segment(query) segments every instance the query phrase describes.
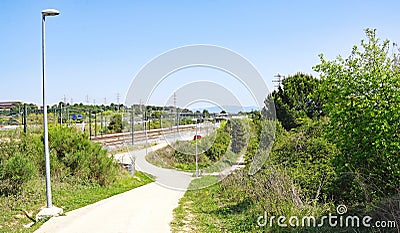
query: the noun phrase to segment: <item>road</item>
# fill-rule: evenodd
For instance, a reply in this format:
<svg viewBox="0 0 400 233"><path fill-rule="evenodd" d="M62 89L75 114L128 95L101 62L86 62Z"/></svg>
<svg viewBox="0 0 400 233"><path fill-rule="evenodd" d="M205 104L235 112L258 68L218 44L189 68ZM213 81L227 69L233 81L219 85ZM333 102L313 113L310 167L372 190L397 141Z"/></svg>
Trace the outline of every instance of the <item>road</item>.
<svg viewBox="0 0 400 233"><path fill-rule="evenodd" d="M173 218L173 209L177 207L179 199L183 196L186 189L192 179L192 174L157 167L148 163L145 159L146 149L143 150L117 155L115 159L128 161L131 154L136 156L136 168L156 176L156 182L151 183L124 193L109 198L93 204L67 213L63 216L52 218L41 226L35 233L87 233L94 232L98 233L137 232L146 232L153 233L170 232L170 228L169 224ZM148 149L148 151L163 147L167 144L165 142ZM188 134L189 137L194 135Z"/></svg>

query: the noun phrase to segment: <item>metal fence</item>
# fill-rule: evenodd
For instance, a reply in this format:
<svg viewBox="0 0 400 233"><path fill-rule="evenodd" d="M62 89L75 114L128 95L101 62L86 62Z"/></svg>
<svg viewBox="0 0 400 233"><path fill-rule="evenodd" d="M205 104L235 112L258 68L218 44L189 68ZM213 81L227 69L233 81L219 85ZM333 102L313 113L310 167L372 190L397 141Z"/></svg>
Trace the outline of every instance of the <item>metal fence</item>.
<svg viewBox="0 0 400 233"><path fill-rule="evenodd" d="M170 110L154 109L151 107L137 106L129 108L123 107L118 109L112 110L106 107L99 106L87 107L66 106L64 107L54 107L48 108L48 122L49 126L64 125L75 127L83 132L87 133L91 137L99 136L111 133L128 132L144 130L145 128L149 130L157 128L171 128L178 125L193 124L193 119L202 119L202 116L190 113L178 114ZM40 133L43 129L43 110L24 105L10 110L0 109L0 130L21 130L25 132Z"/></svg>

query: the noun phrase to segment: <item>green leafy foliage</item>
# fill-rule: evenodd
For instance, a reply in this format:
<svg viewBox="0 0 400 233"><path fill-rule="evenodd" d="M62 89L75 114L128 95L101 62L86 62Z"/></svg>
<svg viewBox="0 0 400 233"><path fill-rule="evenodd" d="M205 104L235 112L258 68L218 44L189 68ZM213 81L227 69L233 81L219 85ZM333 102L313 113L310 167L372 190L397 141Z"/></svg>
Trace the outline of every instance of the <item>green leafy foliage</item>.
<svg viewBox="0 0 400 233"><path fill-rule="evenodd" d="M39 138L34 138L24 135L20 135L16 132L10 132L2 135L3 137L0 142L0 194L14 194L19 192L23 184L38 176L40 169L39 165L42 165L43 157L38 157L37 154L43 154L41 148L42 143Z"/></svg>
<svg viewBox="0 0 400 233"><path fill-rule="evenodd" d="M230 128L231 140L231 149L234 153L238 153L242 151L246 146L248 141L248 136L246 128L245 123L243 120L237 119L230 119L228 122L228 127Z"/></svg>
<svg viewBox="0 0 400 233"><path fill-rule="evenodd" d="M74 128L57 126L49 128L49 142L51 171L52 179L63 181L73 180L79 183L97 184L105 186L114 182L120 171L119 165L107 156L107 151L102 149L100 145L92 142L88 139L86 135L79 132ZM44 157L42 135L29 134L25 135L18 135L14 132L4 136L0 144L0 194L14 194L20 192L24 184L37 177L43 177L45 173L44 164Z"/></svg>
<svg viewBox="0 0 400 233"><path fill-rule="evenodd" d="M212 145L209 149L205 151L205 155L212 161L218 161L226 152L228 148L231 138L231 137L228 131L227 125L224 124L226 123L222 123L220 128L217 131L215 138L215 140Z"/></svg>
<svg viewBox="0 0 400 233"><path fill-rule="evenodd" d="M73 176L83 182L93 182L102 185L106 185L112 183L115 179L118 172L118 165L112 159L107 156L107 151L101 148L101 145L92 142L83 134L77 132L75 128L57 126L51 129L49 136L50 148L53 159L52 158L53 165L52 167L54 175L60 178L66 178L70 176Z"/></svg>
<svg viewBox="0 0 400 233"><path fill-rule="evenodd" d="M35 176L37 175L37 169L34 165L29 159L29 158L25 156L20 152L16 152L13 156L11 156L6 159L2 160L0 167L0 193L5 195L16 193L21 190L21 185L31 180Z"/></svg>
<svg viewBox="0 0 400 233"><path fill-rule="evenodd" d="M323 128L325 124L321 121L313 121L309 120L300 127L288 132L278 127L273 150L267 163L277 168L282 173L287 175L296 185L302 192L302 198L306 201L318 201L322 197L322 201L331 197L332 187L332 182L335 176L334 168L331 163L337 152L335 145L327 141L324 137Z"/></svg>
<svg viewBox="0 0 400 233"><path fill-rule="evenodd" d="M335 61L328 61L321 55L321 63L314 67L319 72L324 83L323 89L327 96L326 109L330 119L328 134L329 138L336 144L341 153L335 158L334 163L337 171L340 176L337 182L337 196L343 199L359 201L367 200L375 196L381 196L392 195L399 192L400 168L400 139L399 135L400 123L400 67L396 59L396 54L389 55L390 47L388 39L382 42L376 37L375 30L366 29L367 39L361 42L361 47L354 46L349 58L338 57Z"/></svg>
<svg viewBox="0 0 400 233"><path fill-rule="evenodd" d="M321 81L313 76L300 73L298 73L282 80L282 84L278 88L278 90L273 92L269 98L273 98L275 105L277 119L282 123L283 126L287 131L300 125L299 124L298 119L307 117L313 119L324 115L322 108L324 101L324 96L320 89Z"/></svg>
<svg viewBox="0 0 400 233"><path fill-rule="evenodd" d="M108 126L108 129L112 132L117 133L121 133L123 128L122 115L120 114L114 114L111 118L110 122Z"/></svg>

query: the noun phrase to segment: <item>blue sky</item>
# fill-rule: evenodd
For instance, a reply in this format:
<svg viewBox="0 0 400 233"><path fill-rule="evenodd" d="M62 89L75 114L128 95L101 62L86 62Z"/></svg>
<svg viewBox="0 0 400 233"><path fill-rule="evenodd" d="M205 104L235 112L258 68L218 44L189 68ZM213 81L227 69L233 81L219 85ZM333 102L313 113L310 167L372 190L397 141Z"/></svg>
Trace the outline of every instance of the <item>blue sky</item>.
<svg viewBox="0 0 400 233"><path fill-rule="evenodd" d="M41 104L41 10L48 8L58 9L62 14L46 19L47 91L47 99L50 104L61 101L65 94L68 102L84 102L88 95L90 103L104 103L105 97L107 103L116 102L118 92L121 104L136 73L149 61L160 54L177 47L194 44L208 44L221 46L235 51L251 61L263 76L266 83L272 89L274 75L278 73L286 75L298 72L312 73L312 66L318 63L318 54L323 53L328 59L333 59L340 54L346 57L354 44L358 44L364 37L363 28L376 28L378 37L400 43L400 1L394 1L345 0L325 1L224 1L220 0L206 1L145 1L117 0L113 1L95 0L1 0L0 4L0 101L17 100ZM190 75L191 80L204 79L204 74L224 81L227 75L217 71L195 69L175 74L178 78ZM164 85L165 90L173 90L179 79L171 77ZM166 97L161 94L154 96L153 104L162 104Z"/></svg>

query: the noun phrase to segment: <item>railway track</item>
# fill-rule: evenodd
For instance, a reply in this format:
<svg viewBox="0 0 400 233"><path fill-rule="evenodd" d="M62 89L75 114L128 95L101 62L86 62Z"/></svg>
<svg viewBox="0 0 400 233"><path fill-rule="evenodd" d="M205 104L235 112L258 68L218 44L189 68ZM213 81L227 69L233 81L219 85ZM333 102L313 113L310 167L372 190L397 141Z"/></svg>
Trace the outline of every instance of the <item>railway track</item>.
<svg viewBox="0 0 400 233"><path fill-rule="evenodd" d="M103 145L108 147L115 146L121 146L126 143L130 145L132 138L131 132L124 132L126 133L106 134L101 136L91 137L91 141L97 142ZM175 126L171 128L166 128L147 130L147 139L150 140L159 138L166 134L171 134L177 131ZM142 142L146 140L146 131L134 131L134 138L135 142ZM195 125L184 125L179 127L179 132L184 132L191 131L195 130Z"/></svg>

